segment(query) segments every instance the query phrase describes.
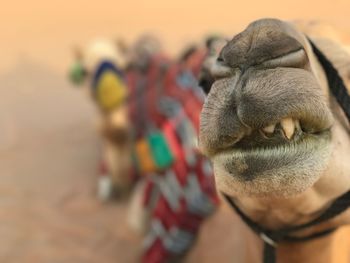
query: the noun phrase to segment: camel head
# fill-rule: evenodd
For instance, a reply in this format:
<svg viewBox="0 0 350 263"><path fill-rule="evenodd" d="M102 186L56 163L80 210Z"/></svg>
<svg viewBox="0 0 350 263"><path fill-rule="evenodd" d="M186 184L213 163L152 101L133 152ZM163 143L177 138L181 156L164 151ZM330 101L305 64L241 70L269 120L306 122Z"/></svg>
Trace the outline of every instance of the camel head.
<svg viewBox="0 0 350 263"><path fill-rule="evenodd" d="M349 124L340 107L330 93L325 73L313 52L307 37L291 24L273 19L265 19L254 22L225 45L210 66L210 85L205 88L207 96L201 115L201 123L199 141L200 150L212 160L218 190L234 198L241 200L283 200L293 199L299 202L307 200L307 212L313 212L326 205L329 201L350 189L350 167L349 163L350 147Z"/></svg>
<svg viewBox="0 0 350 263"><path fill-rule="evenodd" d="M72 65L69 73L71 81L75 84L80 85L90 81L94 73L99 65L104 61L108 61L112 63L120 69L124 68L126 62L125 59L124 49L121 49L121 47L124 43L122 41L118 41L118 43L115 43L106 39L99 38L92 41L85 46L81 47L75 47L73 51L73 57L74 61Z"/></svg>

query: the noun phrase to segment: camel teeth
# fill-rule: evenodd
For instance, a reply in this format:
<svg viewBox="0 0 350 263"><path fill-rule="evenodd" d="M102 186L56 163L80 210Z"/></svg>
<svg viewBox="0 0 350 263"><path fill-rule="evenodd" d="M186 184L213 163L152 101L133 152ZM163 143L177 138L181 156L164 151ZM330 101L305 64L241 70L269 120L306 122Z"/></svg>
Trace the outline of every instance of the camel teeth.
<svg viewBox="0 0 350 263"><path fill-rule="evenodd" d="M281 120L281 126L285 135L288 139L291 139L294 133L295 129L295 122L290 118L285 118Z"/></svg>
<svg viewBox="0 0 350 263"><path fill-rule="evenodd" d="M264 132L268 134L272 134L274 132L276 125L277 124L272 124L268 126L267 126L262 129L263 131Z"/></svg>

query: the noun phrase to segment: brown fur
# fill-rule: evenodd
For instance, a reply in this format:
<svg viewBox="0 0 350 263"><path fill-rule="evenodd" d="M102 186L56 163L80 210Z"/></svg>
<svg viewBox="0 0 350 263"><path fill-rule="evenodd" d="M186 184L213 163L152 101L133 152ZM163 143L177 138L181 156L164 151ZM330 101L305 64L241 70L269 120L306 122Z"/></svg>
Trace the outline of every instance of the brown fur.
<svg viewBox="0 0 350 263"><path fill-rule="evenodd" d="M268 19L254 22L244 31L233 38L222 50L219 60L212 69L212 73L216 80L209 93L201 117L200 147L213 160L216 182L219 190L231 196L242 210L252 219L270 229L274 229L308 222L322 213L334 199L350 189L350 165L348 159L350 155L350 147L349 124L339 106L330 95L325 75L303 33L293 25L276 20ZM278 262L347 262L336 259L339 255L346 261L349 255L347 251L338 252L334 255L334 243L340 233L317 240L293 245L283 243L278 250ZM303 142L290 142L278 137L265 148L265 142L256 131L285 117L291 117L300 121L304 133ZM340 40L332 41L316 34L314 30L311 36L316 45L327 55L349 86L350 58L346 48L339 47ZM261 241L247 230L240 238L252 240L239 250L233 248L241 260L234 262L261 262L262 250ZM350 212L347 211L340 216L321 225L296 234L304 235L333 226L341 226L350 222Z"/></svg>
<svg viewBox="0 0 350 263"><path fill-rule="evenodd" d="M127 105L121 105L120 107L116 108L110 112L106 113L102 116L102 119L100 131L104 142L104 159L108 167L113 184L114 191L120 196L125 196L130 191L133 181L130 175L131 165L131 152L132 148L131 131L131 125L128 118L128 112Z"/></svg>

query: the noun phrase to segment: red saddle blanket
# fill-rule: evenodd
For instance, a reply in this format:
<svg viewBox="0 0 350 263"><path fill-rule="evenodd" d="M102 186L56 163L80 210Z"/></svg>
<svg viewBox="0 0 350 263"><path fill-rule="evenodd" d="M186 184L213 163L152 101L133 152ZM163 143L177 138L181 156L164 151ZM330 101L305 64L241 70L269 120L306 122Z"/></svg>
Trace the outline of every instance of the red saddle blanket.
<svg viewBox="0 0 350 263"><path fill-rule="evenodd" d="M199 228L204 219L214 212L217 204L217 199L210 162L199 154L196 147L200 113L204 97L197 85L196 75L199 71L205 53L201 50L194 53L192 59L187 59L187 63L175 63L161 55L154 56L151 60L147 69L143 71L130 69L127 74L127 81L130 93L129 103L130 107L130 117L134 125L134 134L136 149L138 172L146 174L147 185L144 195L144 205L152 212L150 228L144 240L144 250L142 261L148 263L166 262L171 258L184 255L194 243ZM152 149L153 145L149 142L149 138L156 135L163 138L158 140L157 144L161 141L166 145L159 155L160 159L169 153L169 162L160 169Z"/></svg>

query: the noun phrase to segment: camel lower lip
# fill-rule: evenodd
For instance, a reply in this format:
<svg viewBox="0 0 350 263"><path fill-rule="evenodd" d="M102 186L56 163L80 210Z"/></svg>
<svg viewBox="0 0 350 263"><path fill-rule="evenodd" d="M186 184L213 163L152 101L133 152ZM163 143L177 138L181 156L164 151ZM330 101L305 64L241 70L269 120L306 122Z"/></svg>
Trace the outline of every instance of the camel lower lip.
<svg viewBox="0 0 350 263"><path fill-rule="evenodd" d="M273 156L277 158L285 158L285 156L291 156L300 154L311 153L321 147L324 146L330 142L330 131L328 130L318 134L305 134L300 138L298 140L283 144L274 146L267 145L262 147L248 148L249 149L231 147L221 151L217 153L213 156L214 162L217 157L224 155L231 156L250 157L254 157L258 159L267 155L269 156Z"/></svg>
<svg viewBox="0 0 350 263"><path fill-rule="evenodd" d="M235 191L243 191L255 194L261 194L286 190L291 191L295 188L295 192L311 186L319 177L329 157L331 151L330 132L327 131L317 135L308 135L295 142L274 147L262 147L245 150L230 148L215 154L213 158L214 171L219 190L220 189L221 181L225 181L225 187L231 184ZM260 187L263 183L265 187Z"/></svg>

